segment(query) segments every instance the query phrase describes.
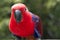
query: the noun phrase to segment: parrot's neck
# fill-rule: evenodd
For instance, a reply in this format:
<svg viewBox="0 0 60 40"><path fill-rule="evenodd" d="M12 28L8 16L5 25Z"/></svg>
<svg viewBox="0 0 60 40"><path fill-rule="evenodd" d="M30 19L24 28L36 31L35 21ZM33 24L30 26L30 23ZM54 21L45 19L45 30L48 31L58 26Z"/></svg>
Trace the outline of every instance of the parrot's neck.
<svg viewBox="0 0 60 40"><path fill-rule="evenodd" d="M23 15L21 16L25 18L28 14L29 16L29 12L25 11L27 12L23 12L22 14Z"/></svg>
<svg viewBox="0 0 60 40"><path fill-rule="evenodd" d="M30 14L27 10L26 12L22 13L22 18L23 20L28 19L32 16Z"/></svg>

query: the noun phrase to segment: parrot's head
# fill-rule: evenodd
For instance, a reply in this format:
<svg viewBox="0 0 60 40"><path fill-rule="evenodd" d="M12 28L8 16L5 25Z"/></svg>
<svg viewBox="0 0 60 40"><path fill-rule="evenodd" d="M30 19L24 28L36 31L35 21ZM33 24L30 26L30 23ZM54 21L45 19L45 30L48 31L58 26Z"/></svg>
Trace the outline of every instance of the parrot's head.
<svg viewBox="0 0 60 40"><path fill-rule="evenodd" d="M19 4L15 4L11 7L12 13L13 13L15 18L17 22L20 22L22 18L22 14L26 12L27 11L28 11L27 7L23 4L21 3L17 3Z"/></svg>

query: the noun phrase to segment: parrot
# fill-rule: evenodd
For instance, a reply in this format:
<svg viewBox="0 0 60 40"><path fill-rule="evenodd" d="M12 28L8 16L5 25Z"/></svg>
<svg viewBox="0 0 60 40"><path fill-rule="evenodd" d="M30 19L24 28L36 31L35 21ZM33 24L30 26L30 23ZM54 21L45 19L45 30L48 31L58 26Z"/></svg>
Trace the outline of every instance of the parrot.
<svg viewBox="0 0 60 40"><path fill-rule="evenodd" d="M27 6L25 4L21 3L16 3L18 4L14 4L11 8L11 14L9 24L9 29L11 33L15 36L20 39L21 38L28 38L29 36L33 36L35 38L41 38L43 35L43 28L41 18L35 14L34 14L28 10Z"/></svg>

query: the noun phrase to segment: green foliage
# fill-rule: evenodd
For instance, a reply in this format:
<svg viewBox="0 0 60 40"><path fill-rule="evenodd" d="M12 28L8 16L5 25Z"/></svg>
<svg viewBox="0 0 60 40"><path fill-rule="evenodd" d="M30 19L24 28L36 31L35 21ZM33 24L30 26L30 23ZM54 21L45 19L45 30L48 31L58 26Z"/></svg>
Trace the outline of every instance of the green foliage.
<svg viewBox="0 0 60 40"><path fill-rule="evenodd" d="M4 40L5 39L14 39L14 38L11 34L8 27L9 21L9 19L4 19L0 24L0 39Z"/></svg>

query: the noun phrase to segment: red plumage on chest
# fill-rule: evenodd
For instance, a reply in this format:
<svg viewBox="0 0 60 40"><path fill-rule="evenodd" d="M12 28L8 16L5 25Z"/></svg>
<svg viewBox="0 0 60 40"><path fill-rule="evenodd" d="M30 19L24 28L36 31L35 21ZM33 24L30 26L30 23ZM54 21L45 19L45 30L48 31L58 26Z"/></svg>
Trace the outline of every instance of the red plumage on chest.
<svg viewBox="0 0 60 40"><path fill-rule="evenodd" d="M21 37L25 37L33 35L34 31L34 22L32 20L32 15L28 12L27 12L22 15L22 19L18 24L16 21L14 17L14 16L13 12L10 19L10 23L9 26L10 24L9 28L12 33L16 35Z"/></svg>

